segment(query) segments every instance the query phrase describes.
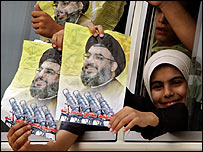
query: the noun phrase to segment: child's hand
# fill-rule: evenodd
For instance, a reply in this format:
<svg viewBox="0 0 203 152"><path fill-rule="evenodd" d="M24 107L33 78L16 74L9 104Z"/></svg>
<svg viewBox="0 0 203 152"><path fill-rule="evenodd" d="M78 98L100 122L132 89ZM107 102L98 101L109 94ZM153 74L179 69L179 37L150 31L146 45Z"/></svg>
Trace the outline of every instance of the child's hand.
<svg viewBox="0 0 203 152"><path fill-rule="evenodd" d="M26 123L28 122L24 121L20 121L22 122L16 124L11 127L9 131L7 136L9 144L12 148L14 151L18 151L20 150L24 151L29 150L30 142L28 139L28 138L31 134L31 126Z"/></svg>
<svg viewBox="0 0 203 152"><path fill-rule="evenodd" d="M60 25L55 22L51 17L51 16L44 12L40 9L39 4L36 4L35 9L36 10L32 12L32 26L35 30L35 33L50 38L54 35L53 34L61 30L62 29L64 29L63 26Z"/></svg>
<svg viewBox="0 0 203 152"><path fill-rule="evenodd" d="M102 37L104 36L104 31L102 26L100 25L93 26L95 25L91 22L89 22L88 25L88 27L93 35L96 37L98 34L99 32L99 36ZM98 33L97 34L97 32L98 32Z"/></svg>
<svg viewBox="0 0 203 152"><path fill-rule="evenodd" d="M158 122L158 118L154 113L150 112L142 112L127 106L125 107L113 116L114 117L110 120L109 125L110 131L117 133L123 126L127 124L128 125L124 128L124 132L130 129L134 126L137 125L141 127L145 127L149 125L153 126L157 126L159 121Z"/></svg>
<svg viewBox="0 0 203 152"><path fill-rule="evenodd" d="M52 40L52 44L53 48L57 48L60 52L62 50L63 46L63 40L64 34L64 30L61 30L59 31L53 35Z"/></svg>

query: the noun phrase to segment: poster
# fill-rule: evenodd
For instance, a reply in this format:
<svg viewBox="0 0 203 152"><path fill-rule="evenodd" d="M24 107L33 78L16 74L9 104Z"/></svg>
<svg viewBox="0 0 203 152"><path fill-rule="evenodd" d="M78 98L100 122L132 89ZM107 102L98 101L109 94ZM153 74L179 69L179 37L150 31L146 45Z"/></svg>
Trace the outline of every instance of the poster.
<svg viewBox="0 0 203 152"><path fill-rule="evenodd" d="M1 120L10 127L19 122L26 120L32 127L31 131L33 135L37 135L51 139L55 141L55 137L57 130L57 126L55 120L54 121L56 106L56 99L58 91L61 61L61 53L56 50L52 48L51 44L47 44L33 41L24 40L22 54L18 69L11 83L5 92L1 102Z"/></svg>
<svg viewBox="0 0 203 152"><path fill-rule="evenodd" d="M105 33L104 38L96 37L92 36L92 35L87 27L83 27L79 25L66 22L64 34L62 63L59 84L59 88L57 100L56 120L63 121L67 121L91 125L108 126L109 121L115 113L122 109L124 101L125 91L127 78L128 66L130 51L130 37L116 32L106 30Z"/></svg>
<svg viewBox="0 0 203 152"><path fill-rule="evenodd" d="M36 3L38 3L42 11L43 11L50 15L56 22L57 23L63 26L65 26L65 22L75 23L83 26L87 26L88 22L92 22L95 25L102 25L104 29L113 30L116 26L121 18L124 11L124 7L127 3L124 1L39 1Z"/></svg>

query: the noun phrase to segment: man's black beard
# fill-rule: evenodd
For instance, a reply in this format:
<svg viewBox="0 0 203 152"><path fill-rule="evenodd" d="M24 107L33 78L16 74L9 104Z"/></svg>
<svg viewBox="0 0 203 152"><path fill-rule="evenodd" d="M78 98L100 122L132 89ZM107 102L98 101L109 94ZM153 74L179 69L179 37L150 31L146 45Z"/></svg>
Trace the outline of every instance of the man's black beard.
<svg viewBox="0 0 203 152"><path fill-rule="evenodd" d="M56 82L51 84L46 85L46 87L45 88L41 88L35 87L35 86L34 79L30 88L30 92L32 97L39 99L44 99L53 97L57 96L58 89L59 83L60 82Z"/></svg>
<svg viewBox="0 0 203 152"><path fill-rule="evenodd" d="M94 76L89 76L89 75L85 73L85 69L84 67L82 68L81 77L82 83L86 86L97 86L102 84L106 82L111 79L112 74L110 70L111 66L112 65L108 65L107 69L103 69L98 73ZM90 66L89 64L88 66Z"/></svg>

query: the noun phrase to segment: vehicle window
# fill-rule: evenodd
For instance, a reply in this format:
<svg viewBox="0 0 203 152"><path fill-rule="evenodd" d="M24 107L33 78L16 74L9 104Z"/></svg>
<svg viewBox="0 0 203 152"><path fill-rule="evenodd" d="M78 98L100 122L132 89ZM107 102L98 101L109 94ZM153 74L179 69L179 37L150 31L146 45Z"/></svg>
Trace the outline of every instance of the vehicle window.
<svg viewBox="0 0 203 152"><path fill-rule="evenodd" d="M202 11L201 6L202 8L202 3L198 3L196 7L197 7L197 13L193 10L191 13L196 14L197 24L194 43L192 53L189 51L182 51L185 53L192 56L192 61L189 78L188 84L189 88L189 92L187 92L187 96L186 105L188 109L189 118L188 119L188 131L182 130L184 131L180 131L173 133L167 133L158 137L153 139L152 141L201 141L202 139L201 135L202 125ZM146 24L144 28L136 33L136 32L132 30L133 33L132 38L137 36L137 37L131 47L134 52L133 61L131 61L133 70L130 73L127 86L131 93L138 95L144 96L145 97L149 97L143 83L142 75L144 65L152 54L162 49L166 49L169 47L161 47L156 49L152 49L156 43L155 29L156 24L156 20L158 16L158 13L160 13L160 9L156 9L156 17L153 16L153 10L147 5L144 7L142 7L142 12L140 9L140 14L145 12L143 18L147 17L144 22L144 23L148 22L148 30ZM136 132L131 130L131 131L125 133L125 141L146 141L139 132ZM158 29L160 33L165 31L160 26ZM149 23L153 24L154 27L150 29ZM148 31L147 36L143 36L145 31ZM148 19L147 16L148 12L150 12L148 16ZM143 34L139 35L140 31ZM178 138L174 138L175 135Z"/></svg>

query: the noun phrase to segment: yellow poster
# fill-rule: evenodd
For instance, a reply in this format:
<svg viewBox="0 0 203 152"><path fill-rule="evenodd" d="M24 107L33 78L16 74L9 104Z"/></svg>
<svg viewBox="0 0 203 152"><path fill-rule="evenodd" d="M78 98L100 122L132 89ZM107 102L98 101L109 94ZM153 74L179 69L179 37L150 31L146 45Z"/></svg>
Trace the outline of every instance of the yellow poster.
<svg viewBox="0 0 203 152"><path fill-rule="evenodd" d="M56 120L75 122L93 125L107 126L111 117L123 107L125 92L127 78L128 66L130 51L130 37L116 32L106 30L104 37L95 37L90 33L89 29L76 24L66 23L65 28L63 46L63 50L61 70L59 85L59 90L57 100Z"/></svg>
<svg viewBox="0 0 203 152"><path fill-rule="evenodd" d="M9 127L21 121L26 120L32 127L32 134L41 136L49 138L55 141L55 135L57 131L57 127L54 119L55 115L56 105L56 98L58 91L59 78L60 74L61 58L61 53L56 50L52 48L51 44L47 44L38 42L30 41L25 40L23 44L23 49L21 58L18 69L12 82L6 90L4 94L3 98L1 102L1 120L6 123Z"/></svg>
<svg viewBox="0 0 203 152"><path fill-rule="evenodd" d="M113 30L118 23L124 11L124 7L127 3L124 1L54 1L38 1L39 6L41 9L43 11L50 15L56 22L57 23L63 26L64 27L66 22L79 24L80 25L87 27L88 22L92 22L95 25L102 25L104 29Z"/></svg>

